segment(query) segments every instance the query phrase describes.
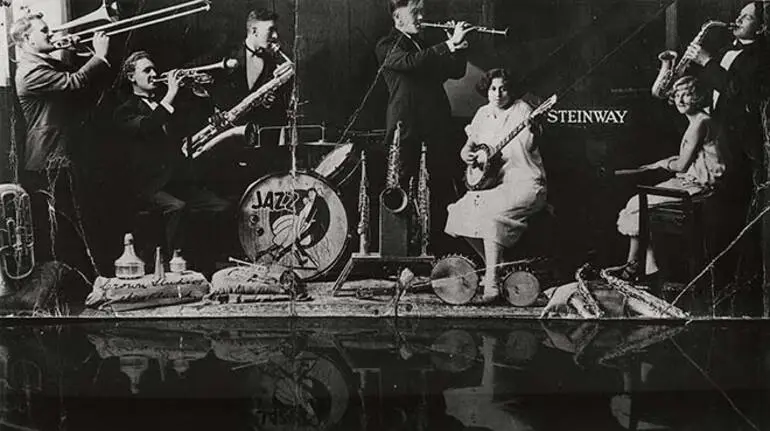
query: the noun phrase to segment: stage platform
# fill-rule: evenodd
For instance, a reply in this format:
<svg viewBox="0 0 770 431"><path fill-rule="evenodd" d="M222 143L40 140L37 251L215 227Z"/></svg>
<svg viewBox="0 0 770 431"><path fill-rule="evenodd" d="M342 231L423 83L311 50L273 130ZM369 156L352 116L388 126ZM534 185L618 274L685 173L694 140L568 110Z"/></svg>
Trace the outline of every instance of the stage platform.
<svg viewBox="0 0 770 431"><path fill-rule="evenodd" d="M89 318L207 318L230 317L356 317L377 318L381 317L440 318L538 318L543 306L521 308L512 306L502 301L491 305L476 303L460 306L445 304L433 292L406 293L398 303L397 309L393 302L393 295L377 294L365 299L357 298L354 293L357 288L379 290L387 281L377 280L359 280L346 282L344 296L332 296L333 282L308 283L307 290L312 300L291 302L285 301L222 304L205 301L176 305L116 312L112 311L87 309L78 317Z"/></svg>

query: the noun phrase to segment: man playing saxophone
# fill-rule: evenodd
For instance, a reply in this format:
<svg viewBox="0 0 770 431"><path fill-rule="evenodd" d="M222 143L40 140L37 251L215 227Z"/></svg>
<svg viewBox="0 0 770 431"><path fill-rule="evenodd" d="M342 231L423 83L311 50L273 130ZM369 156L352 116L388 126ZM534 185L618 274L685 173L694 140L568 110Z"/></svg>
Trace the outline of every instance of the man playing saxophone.
<svg viewBox="0 0 770 431"><path fill-rule="evenodd" d="M698 78L713 92L711 115L721 126L722 130L719 137L721 150L727 155L727 171L723 180L728 192L723 194L727 200L725 207L740 209L735 216L735 226L729 228L725 235L730 238L742 227L749 213L752 199L766 180L762 125L760 108L762 101L770 97L770 56L763 35L767 28L762 1L755 1L747 4L742 8L735 22L733 33L735 40L731 45L717 55L713 55L697 44L690 44L684 56L702 67ZM747 259L757 265L758 255L757 244L748 245L749 254L756 257Z"/></svg>
<svg viewBox="0 0 770 431"><path fill-rule="evenodd" d="M220 217L230 208L228 203L197 183L188 163L181 152L182 140L188 132L185 128L183 106L177 105L183 74L180 70L171 70L167 76L167 87L164 95L156 81L158 74L150 55L143 50L128 55L121 68L122 78L131 86L131 95L115 110L114 117L117 128L126 139L131 176L130 189L140 204L152 211L157 211L163 214L165 226L165 251L170 255L172 251L190 245L183 243L184 236L180 224L185 213L203 213L210 217Z"/></svg>

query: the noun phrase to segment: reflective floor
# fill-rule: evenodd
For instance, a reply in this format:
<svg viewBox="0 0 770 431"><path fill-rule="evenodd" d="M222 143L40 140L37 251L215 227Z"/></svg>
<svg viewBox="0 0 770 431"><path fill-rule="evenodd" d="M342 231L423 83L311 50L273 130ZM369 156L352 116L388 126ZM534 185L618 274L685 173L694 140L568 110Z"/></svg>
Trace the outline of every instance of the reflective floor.
<svg viewBox="0 0 770 431"><path fill-rule="evenodd" d="M770 430L770 327L762 323L693 323L686 326L572 322L441 320L314 320L223 319L217 320L74 323L57 326L22 324L0 328L0 430L376 430Z"/></svg>

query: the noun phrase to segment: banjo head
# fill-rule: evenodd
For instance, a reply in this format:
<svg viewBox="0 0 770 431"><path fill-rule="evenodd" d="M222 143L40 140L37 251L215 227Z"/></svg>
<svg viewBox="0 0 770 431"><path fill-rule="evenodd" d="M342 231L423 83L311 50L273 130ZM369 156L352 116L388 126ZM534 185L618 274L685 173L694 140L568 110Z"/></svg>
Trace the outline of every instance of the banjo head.
<svg viewBox="0 0 770 431"><path fill-rule="evenodd" d="M240 242L247 256L254 262L261 264L277 264L293 270L301 280L310 280L321 276L330 270L339 260L347 245L349 228L346 211L338 194L327 181L314 173L298 172L294 178L288 173L270 174L251 184L241 198L238 221Z"/></svg>
<svg viewBox="0 0 770 431"><path fill-rule="evenodd" d="M469 259L463 256L455 255L450 255L441 259L435 264L431 273L431 285L435 294L444 302L453 305L461 305L469 303L475 295L479 285L479 278L474 263Z"/></svg>
<svg viewBox="0 0 770 431"><path fill-rule="evenodd" d="M529 271L523 270L518 270L511 273L503 279L503 288L507 299L510 304L519 307L524 307L532 305L537 299L540 293L540 283L537 277Z"/></svg>

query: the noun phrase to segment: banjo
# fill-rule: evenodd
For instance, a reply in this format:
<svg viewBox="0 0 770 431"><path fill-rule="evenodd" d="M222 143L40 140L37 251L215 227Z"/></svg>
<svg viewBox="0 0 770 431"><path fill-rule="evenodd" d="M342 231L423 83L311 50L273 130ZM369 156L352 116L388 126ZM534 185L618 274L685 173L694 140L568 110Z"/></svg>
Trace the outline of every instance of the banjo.
<svg viewBox="0 0 770 431"><path fill-rule="evenodd" d="M487 156L485 162L475 161L469 164L466 169L465 182L468 189L474 191L485 190L496 186L496 174L500 167L501 158L499 156L501 150L509 143L521 132L528 127L531 121L550 110L557 101L557 95L554 94L544 102L537 107L528 117L528 118L520 123L494 147L484 144L477 145L475 150L481 149L485 151Z"/></svg>

